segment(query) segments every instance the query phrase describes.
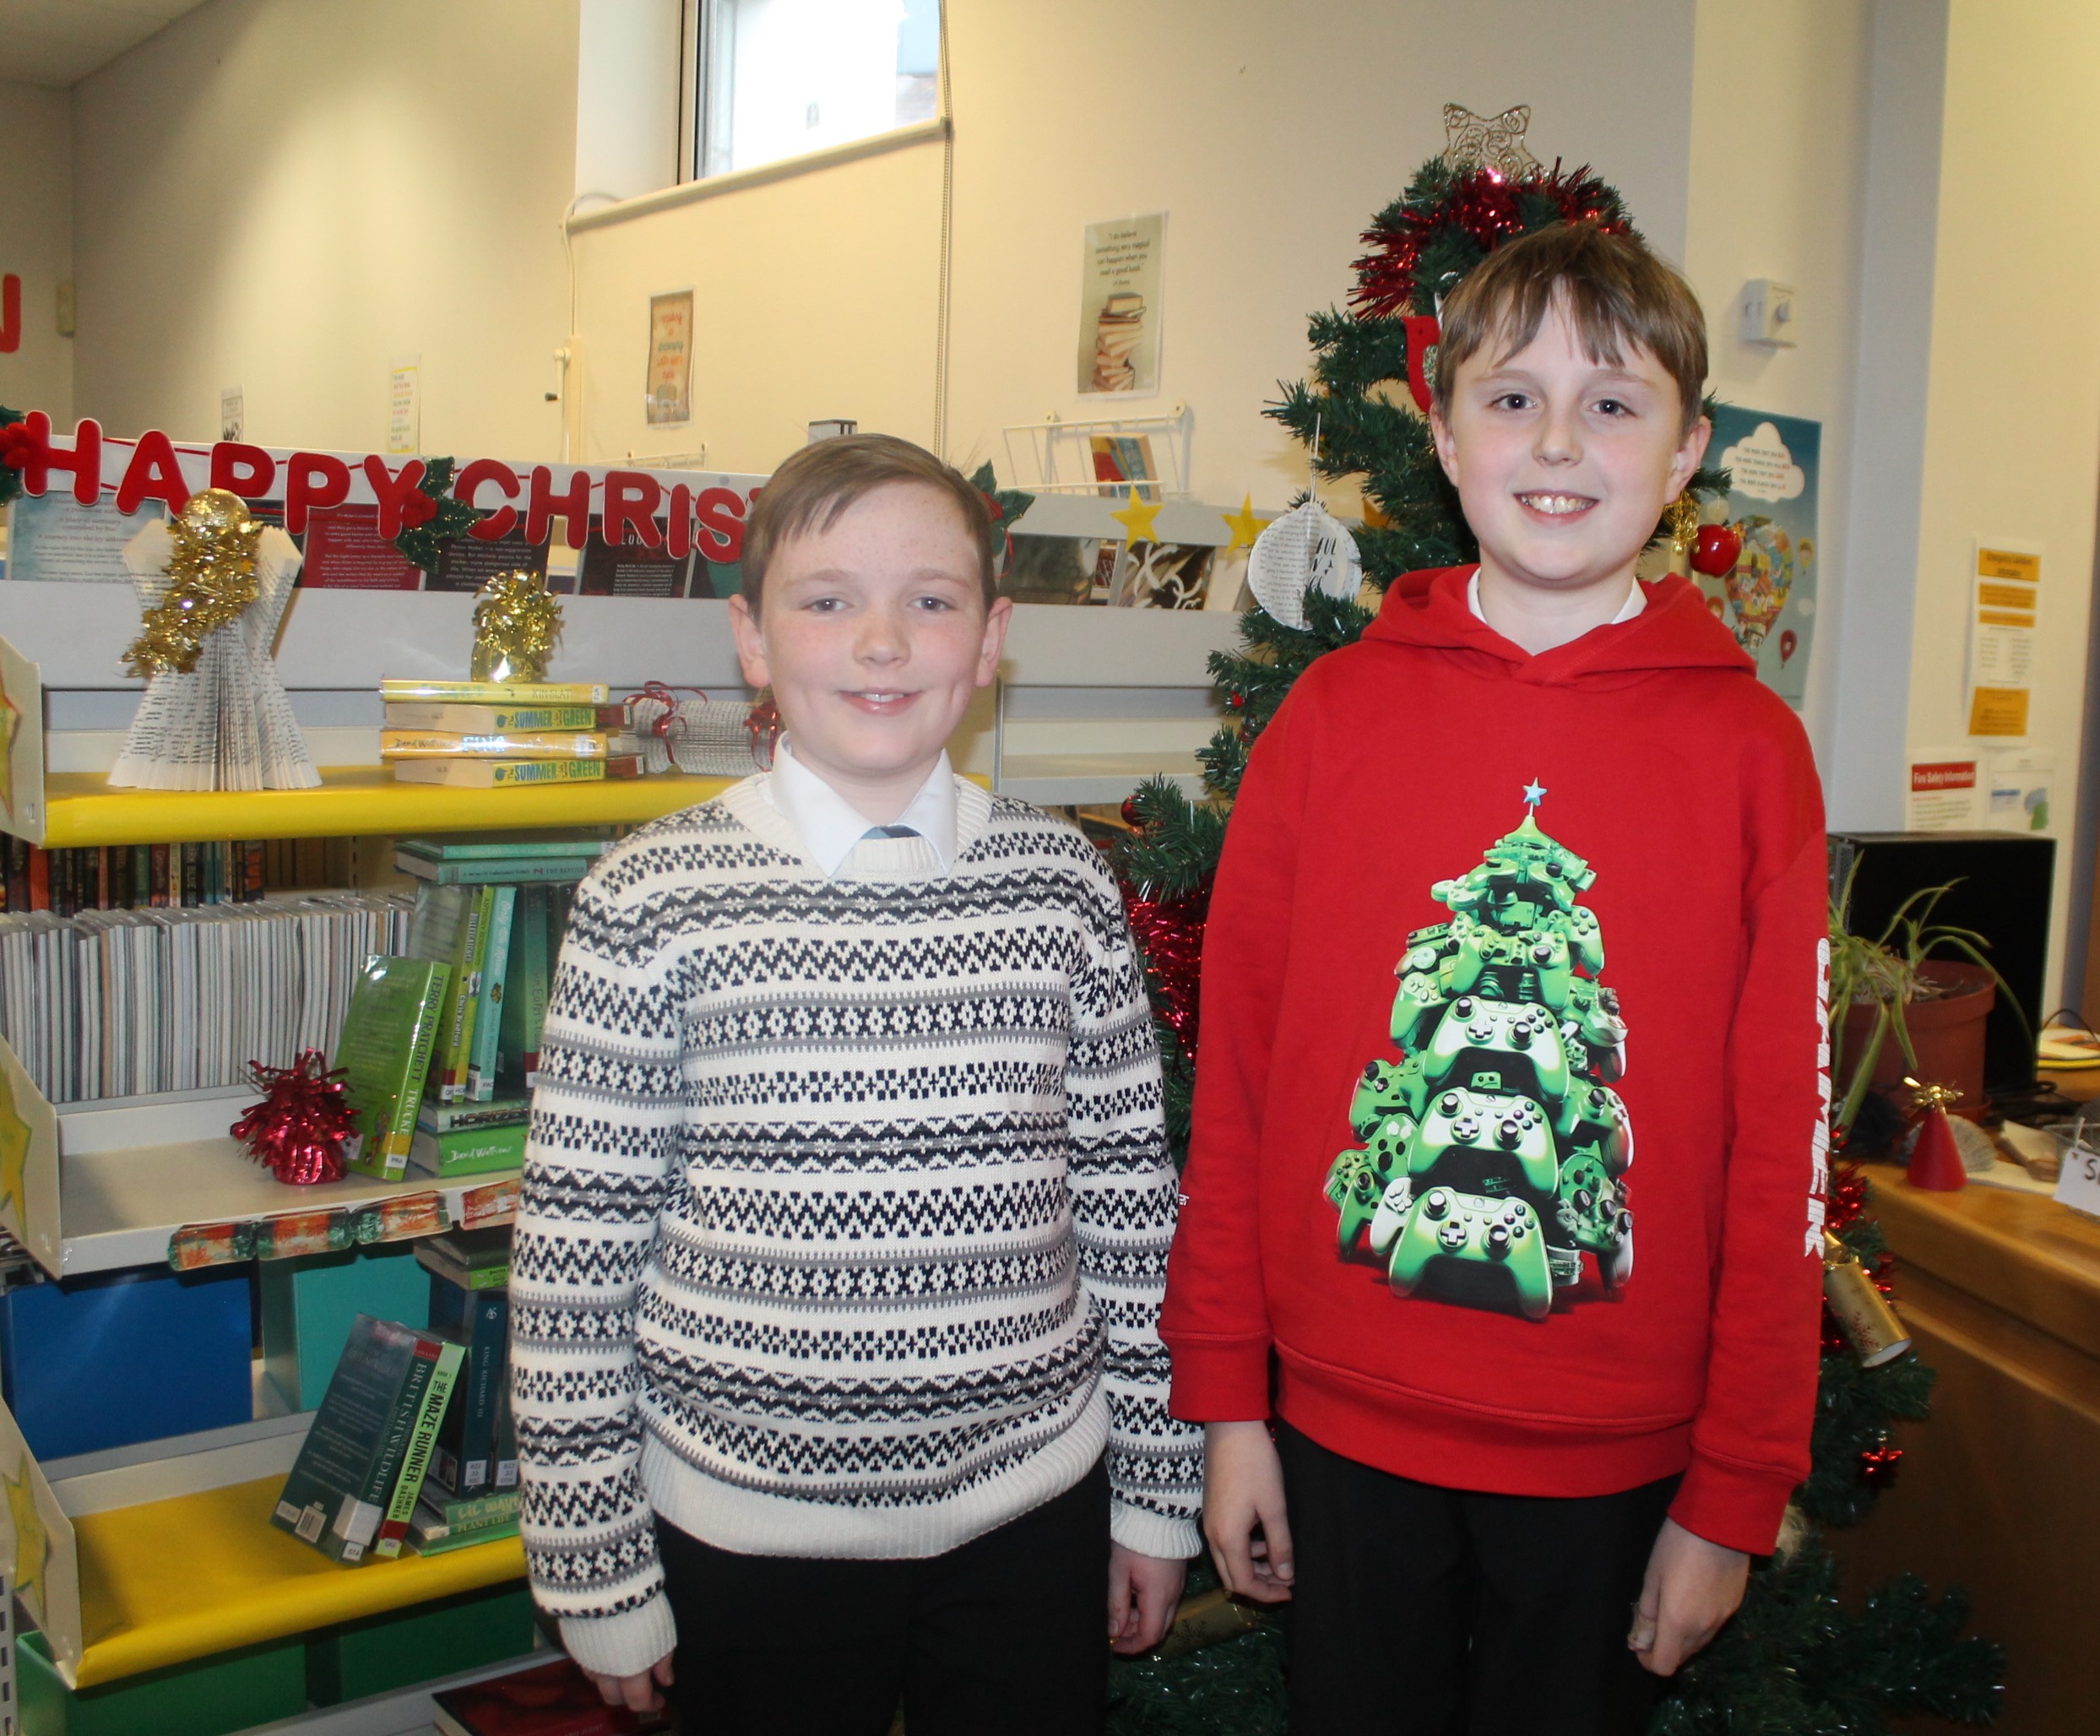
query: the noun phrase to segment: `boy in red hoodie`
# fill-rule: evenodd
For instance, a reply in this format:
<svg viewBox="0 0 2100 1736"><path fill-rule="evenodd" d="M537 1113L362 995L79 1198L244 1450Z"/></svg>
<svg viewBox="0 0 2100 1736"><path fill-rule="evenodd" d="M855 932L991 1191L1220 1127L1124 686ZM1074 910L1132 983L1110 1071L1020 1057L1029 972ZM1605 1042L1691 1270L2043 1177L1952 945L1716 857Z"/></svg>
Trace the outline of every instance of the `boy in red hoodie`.
<svg viewBox="0 0 2100 1736"><path fill-rule="evenodd" d="M1482 549L1479 565L1403 578L1359 643L1322 658L1302 676L1251 755L1210 907L1194 1137L1161 1332L1172 1350L1174 1413L1209 1424L1205 1530L1229 1586L1263 1602L1294 1598L1292 1718L1303 1736L1362 1732L1583 1736L1643 1729L1657 1689L1737 1608L1751 1555L1772 1549L1790 1493L1804 1474L1815 1392L1827 1108L1826 876L1821 790L1801 726L1685 580L1636 581L1635 561L1704 455L1705 322L1689 286L1636 241L1572 225L1506 245L1446 302L1432 420L1438 452Z"/></svg>

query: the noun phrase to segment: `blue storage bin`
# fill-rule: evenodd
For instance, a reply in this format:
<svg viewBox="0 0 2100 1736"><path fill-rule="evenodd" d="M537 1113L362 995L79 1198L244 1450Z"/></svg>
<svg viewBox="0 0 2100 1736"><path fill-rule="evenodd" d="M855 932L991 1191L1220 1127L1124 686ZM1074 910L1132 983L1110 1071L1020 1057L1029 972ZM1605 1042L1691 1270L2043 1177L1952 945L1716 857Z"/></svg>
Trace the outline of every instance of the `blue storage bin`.
<svg viewBox="0 0 2100 1736"><path fill-rule="evenodd" d="M0 1388L33 1453L45 1461L248 1421L252 1415L252 1267L243 1266L178 1274L160 1267L104 1273L27 1286L0 1295Z"/></svg>

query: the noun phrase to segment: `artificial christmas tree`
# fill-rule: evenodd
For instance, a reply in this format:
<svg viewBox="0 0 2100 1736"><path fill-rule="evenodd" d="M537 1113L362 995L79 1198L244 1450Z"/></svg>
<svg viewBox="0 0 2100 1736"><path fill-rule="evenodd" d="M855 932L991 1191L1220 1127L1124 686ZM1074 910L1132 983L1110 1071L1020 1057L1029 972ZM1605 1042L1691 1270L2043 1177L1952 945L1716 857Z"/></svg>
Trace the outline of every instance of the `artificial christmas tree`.
<svg viewBox="0 0 2100 1736"><path fill-rule="evenodd" d="M1612 1085L1624 1031L1602 979L1603 936L1578 902L1588 867L1539 828L1533 810L1468 873L1435 889L1452 920L1410 934L1392 1024L1397 1056L1370 1056L1350 1110L1359 1144L1340 1153L1328 1180L1339 1242L1352 1257L1381 1261L1392 1283L1542 1313L1557 1293L1631 1282L1633 1229L1625 1193L1632 1131ZM1826 1312L1812 1467L1778 1552L1755 1569L1742 1609L1712 1645L1678 1674L1654 1721L1657 1736L1869 1736L1911 1712L1986 1723L2000 1701L1998 1647L1960 1635L1967 1611L1959 1592L1934 1602L1908 1576L1848 1608L1815 1527L1859 1523L1901 1459L1889 1425L1924 1415L1931 1373L1882 1337L1855 1347ZM1631 231L1620 196L1584 171L1511 170L1457 154L1433 160L1367 231L1353 311L1313 317L1313 375L1269 411L1313 449L1319 475L1357 480L1365 503L1362 572L1376 593L1409 570L1470 561L1477 549L1435 457L1427 422L1439 306L1450 288L1501 243L1555 222L1583 221ZM1315 659L1359 637L1373 610L1313 587L1296 608L1247 612L1238 647L1210 660L1224 723L1201 755L1207 795L1196 801L1162 778L1131 797L1115 858L1148 976L1166 1074L1170 1137L1185 1154L1201 1009L1197 968L1209 888L1249 751L1300 675ZM1194 1656L1119 1665L1112 1693L1115 1733L1282 1731L1280 1646L1267 1625ZM1886 1256L1856 1169L1833 1177L1826 1220L1846 1324L1881 1326L1856 1293L1864 1278L1888 1294ZM1726 483L1701 471L1658 534L1709 566L1724 551L1697 527L1696 502Z"/></svg>

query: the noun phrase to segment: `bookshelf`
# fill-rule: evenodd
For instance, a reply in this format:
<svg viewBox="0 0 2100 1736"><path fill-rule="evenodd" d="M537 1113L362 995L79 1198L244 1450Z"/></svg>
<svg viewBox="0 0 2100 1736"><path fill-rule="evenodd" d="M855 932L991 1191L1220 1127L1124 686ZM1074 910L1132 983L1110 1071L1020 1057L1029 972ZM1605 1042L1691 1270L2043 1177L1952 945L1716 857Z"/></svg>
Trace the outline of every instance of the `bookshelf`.
<svg viewBox="0 0 2100 1736"><path fill-rule="evenodd" d="M517 1167L443 1182L413 1169L403 1181L385 1182L353 1173L337 1182L289 1189L252 1160L225 1130L257 1093L244 1086L130 1101L113 1100L62 1106L56 1112L59 1157L59 1267L66 1278L166 1261L171 1237L184 1224L250 1223L289 1212L323 1212L372 1205L392 1197L431 1192L444 1196L453 1221L463 1218L462 1196L519 1177Z"/></svg>
<svg viewBox="0 0 2100 1736"><path fill-rule="evenodd" d="M413 833L640 823L712 798L734 780L677 774L532 788L474 789L398 782L386 767L324 768L319 788L302 790L198 792L112 789L98 773L52 773L45 779L44 848L208 841L222 838L397 835Z"/></svg>

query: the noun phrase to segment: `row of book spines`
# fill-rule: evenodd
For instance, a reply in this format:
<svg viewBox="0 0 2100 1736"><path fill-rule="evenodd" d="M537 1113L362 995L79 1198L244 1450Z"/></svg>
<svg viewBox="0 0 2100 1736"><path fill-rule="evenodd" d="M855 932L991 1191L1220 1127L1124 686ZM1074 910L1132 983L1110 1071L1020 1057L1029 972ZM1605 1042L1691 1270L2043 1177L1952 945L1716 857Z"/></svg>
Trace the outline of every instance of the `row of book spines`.
<svg viewBox="0 0 2100 1736"><path fill-rule="evenodd" d="M448 891L468 902L450 958L452 985L440 1014L441 1050L431 1073L429 1094L441 1104L491 1101L507 1052L529 1084L535 1071L554 943L550 930L562 907L544 886L497 883L442 889L425 887L418 898L436 900Z"/></svg>
<svg viewBox="0 0 2100 1736"><path fill-rule="evenodd" d="M259 901L268 887L264 843L257 840L45 848L8 837L5 878L0 884L0 913L42 911L66 917L92 910L193 907Z"/></svg>
<svg viewBox="0 0 2100 1736"><path fill-rule="evenodd" d="M507 788L635 778L644 775L644 761L639 754L616 754L600 758L492 758L468 756L423 758L397 758L391 761L395 779L459 788Z"/></svg>

